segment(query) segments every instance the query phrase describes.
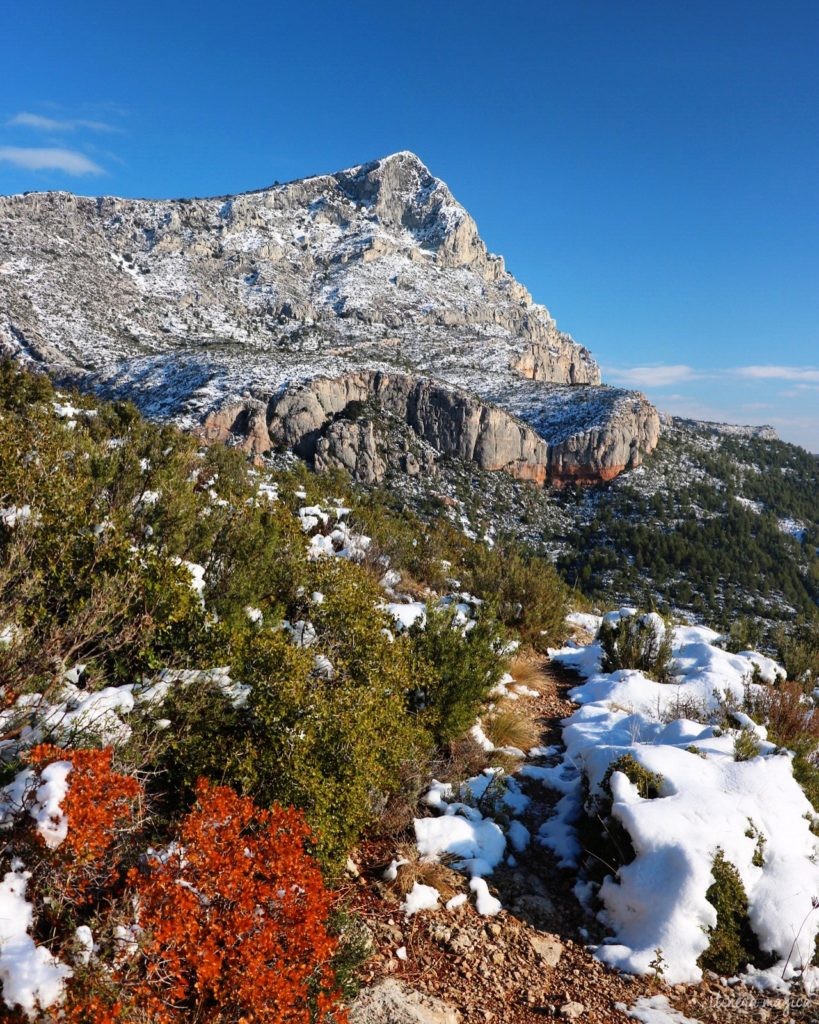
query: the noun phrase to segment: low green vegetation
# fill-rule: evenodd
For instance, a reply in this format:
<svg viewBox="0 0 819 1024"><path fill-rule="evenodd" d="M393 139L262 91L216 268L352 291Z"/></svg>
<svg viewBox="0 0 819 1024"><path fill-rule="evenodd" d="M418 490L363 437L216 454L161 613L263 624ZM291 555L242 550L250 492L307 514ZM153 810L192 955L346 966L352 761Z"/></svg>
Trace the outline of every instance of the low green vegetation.
<svg viewBox="0 0 819 1024"><path fill-rule="evenodd" d="M610 766L604 778L603 787L610 795L610 783L612 775L616 772L622 772L637 789L641 799L655 799L660 796L664 780L662 775L651 771L643 765L631 754L626 754L614 761Z"/></svg>
<svg viewBox="0 0 819 1024"><path fill-rule="evenodd" d="M778 629L774 635L778 657L787 672L788 679L800 683L807 693L819 684L819 616L798 620L790 630Z"/></svg>
<svg viewBox="0 0 819 1024"><path fill-rule="evenodd" d="M353 520L374 542L371 556L373 560L384 557L401 566L412 580L435 591L456 586L490 602L495 616L500 623L512 629L527 643L540 651L560 640L570 593L558 574L551 560L532 545L507 535L492 545L473 542L446 517L447 505L432 501L416 515L408 515L404 505L397 509L395 495L378 490L365 495L355 510Z"/></svg>
<svg viewBox="0 0 819 1024"><path fill-rule="evenodd" d="M410 631L415 658L414 674L416 684L411 695L412 706L437 743L441 745L458 738L474 723L476 715L492 686L501 676L505 667L503 654L503 634L490 612L482 614L472 629L462 635L458 628L456 607L440 610L429 604L425 624L416 623Z"/></svg>
<svg viewBox="0 0 819 1024"><path fill-rule="evenodd" d="M622 772L637 789L641 799L659 799L664 781L663 776L648 769L631 754L625 754L613 761L603 777L598 793L590 794L588 780L585 775L583 779L584 793L583 805L584 813L577 824L578 837L586 857L585 869L588 877L601 882L606 875L616 875L619 868L632 862L636 856L630 833L613 814L612 776L617 772Z"/></svg>
<svg viewBox="0 0 819 1024"><path fill-rule="evenodd" d="M410 776L417 776L473 723L506 665L504 648L513 631L539 643L555 639L566 610L567 591L547 562L515 544L491 550L466 537L443 517L398 514L371 496L361 499L343 476L317 477L302 468L277 472L253 468L241 453L221 446L206 448L176 428L148 423L127 403L106 404L56 392L46 378L0 363L0 603L2 710L28 692L56 701L66 671L82 665L77 685L92 690L155 679L162 670L197 670L189 686L172 675L161 705L130 714L131 737L118 753L128 768L142 772L157 821L177 819L189 809L198 777L230 785L266 807L275 802L301 807L314 831L317 854L330 874L343 865L347 853ZM311 559L298 508L310 504L349 507L352 525L374 539L361 565L342 557ZM385 595L380 580L388 566L428 599L426 627L400 631L383 606ZM440 606L440 595L470 591L471 621L467 630L455 604ZM90 729L83 742L101 743Z"/></svg>
<svg viewBox="0 0 819 1024"><path fill-rule="evenodd" d="M601 667L604 672L612 672L622 669L640 670L646 677L662 682L669 682L673 676L674 669L672 657L672 631L669 623L661 620L657 615L622 616L615 622L603 622L597 635L603 651Z"/></svg>
<svg viewBox="0 0 819 1024"><path fill-rule="evenodd" d="M750 962L762 967L764 960L749 922L747 894L737 870L725 857L723 850L719 849L715 853L712 869L713 881L705 896L716 910L717 920L715 926L709 930L709 945L700 957L699 966L725 977L730 977L743 970Z"/></svg>
<svg viewBox="0 0 819 1024"><path fill-rule="evenodd" d="M558 566L570 585L578 585L590 598L605 603L621 603L647 592L664 608L690 612L715 627L728 631L739 617L759 622L763 639L772 647L772 635L780 624L800 616L815 624L819 597L819 459L792 445L753 438L714 436L693 428L665 430L657 450L646 459L645 477L630 478L627 474L599 494L563 494L560 499L576 525L562 538Z"/></svg>
<svg viewBox="0 0 819 1024"><path fill-rule="evenodd" d="M751 730L743 728L738 733L734 741L734 759L737 763L751 760L758 756L760 752L760 747L758 739Z"/></svg>

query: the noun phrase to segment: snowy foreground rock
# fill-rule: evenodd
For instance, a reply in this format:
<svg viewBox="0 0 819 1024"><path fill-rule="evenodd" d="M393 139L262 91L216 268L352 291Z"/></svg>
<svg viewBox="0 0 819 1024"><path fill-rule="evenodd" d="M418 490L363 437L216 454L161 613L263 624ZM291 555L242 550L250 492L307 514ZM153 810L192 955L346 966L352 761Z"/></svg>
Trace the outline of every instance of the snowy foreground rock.
<svg viewBox="0 0 819 1024"><path fill-rule="evenodd" d="M799 976L806 987L815 986L817 970L810 967L819 921L812 902L819 894L819 841L811 830L812 808L792 774L792 755L767 742L766 731L739 712L732 715L737 730L705 724L718 708L741 707L747 688L760 689L783 672L773 661L751 651L732 655L715 645L720 636L707 628L685 626L674 629L675 682L661 684L636 671L601 672L601 645L571 646L550 652L552 660L576 671L586 680L569 695L582 706L564 725L565 755L561 764L544 774L542 781L564 792L555 817L545 823L539 836L569 866L577 864L582 851L574 827L582 813L584 777L592 797L596 796L612 763L627 754L662 779L658 798L645 800L622 771L611 775L612 815L628 832L636 855L633 861L606 878L599 890L602 920L612 935L596 952L601 961L628 972L648 973L660 949L667 983L695 982L702 976L697 961L709 944L708 930L716 925L716 911L705 895L713 881L712 866L718 849L737 869L747 893L750 923L762 951L778 961L769 971L750 969L751 981L772 987ZM748 760L735 760L734 742L741 728L754 732L759 753ZM590 887L579 885L579 895L590 895ZM599 626L600 620L577 624Z"/></svg>

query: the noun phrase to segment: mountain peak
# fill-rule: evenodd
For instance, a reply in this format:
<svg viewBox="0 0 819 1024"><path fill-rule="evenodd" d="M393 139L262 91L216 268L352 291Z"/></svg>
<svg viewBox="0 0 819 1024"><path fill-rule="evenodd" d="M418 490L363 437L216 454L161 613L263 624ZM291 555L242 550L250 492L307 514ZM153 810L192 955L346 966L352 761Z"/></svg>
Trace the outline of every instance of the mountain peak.
<svg viewBox="0 0 819 1024"><path fill-rule="evenodd" d="M413 173L418 176L436 180L426 165L417 154L409 150L400 150L351 167L336 173L332 177L345 176L358 176L370 174L382 174L402 170L406 173Z"/></svg>
<svg viewBox="0 0 819 1024"><path fill-rule="evenodd" d="M470 215L412 151L400 151L358 166L240 195L182 200L86 199L45 193L0 202L0 224L5 246L0 274L0 351L58 367L61 374L110 394L127 394L151 414L193 425L245 395L264 404L283 391L318 377L349 381L359 374L417 375L506 407L556 439L574 419L543 385L600 384L599 368L588 351L557 330L554 320L504 268L503 259L488 252ZM647 451L653 444L654 411L643 401L635 406L640 424L631 424L630 399L596 391L582 408L594 411L595 423L630 420L617 434ZM608 471L634 460L614 442Z"/></svg>

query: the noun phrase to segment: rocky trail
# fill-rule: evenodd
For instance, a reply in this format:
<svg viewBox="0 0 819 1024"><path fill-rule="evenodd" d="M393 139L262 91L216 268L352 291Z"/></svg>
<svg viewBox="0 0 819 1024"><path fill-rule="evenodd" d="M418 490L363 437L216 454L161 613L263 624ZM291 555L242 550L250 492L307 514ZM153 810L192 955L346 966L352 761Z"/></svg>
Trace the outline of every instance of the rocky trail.
<svg viewBox="0 0 819 1024"><path fill-rule="evenodd" d="M351 1024L539 1024L546 1019L578 1020L592 1024L622 1024L633 1019L652 1024L711 1024L765 1022L804 1024L817 1021L815 1003L729 985L710 974L697 986L667 986L659 979L621 974L602 965L593 955L593 946L605 936L600 924L582 908L573 892L577 874L558 867L554 853L534 840L511 867L499 867L490 878L490 891L501 900L504 909L495 917L481 917L469 901L453 910L422 911L410 917L401 910L401 894L383 881L383 872L396 850L383 841L362 845L358 874L346 895L349 908L365 922L372 941L372 953L362 969L363 988L351 1011ZM539 725L542 747L555 750L528 764L554 765L562 752L561 723L576 707L566 694L578 682L575 674L545 662L538 696L521 697L515 706ZM519 778L523 789L531 800L524 823L534 836L560 796L534 778Z"/></svg>

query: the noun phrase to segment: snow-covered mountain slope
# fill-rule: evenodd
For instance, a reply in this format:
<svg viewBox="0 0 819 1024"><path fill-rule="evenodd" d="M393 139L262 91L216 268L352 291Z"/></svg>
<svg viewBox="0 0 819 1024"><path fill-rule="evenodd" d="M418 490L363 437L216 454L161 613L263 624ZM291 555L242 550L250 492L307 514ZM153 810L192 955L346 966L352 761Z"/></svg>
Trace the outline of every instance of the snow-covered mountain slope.
<svg viewBox="0 0 819 1024"><path fill-rule="evenodd" d="M562 440L576 432L591 437L609 476L635 463L656 444L659 428L656 411L639 393L607 390L603 401L590 401L587 387L577 391L580 420L574 429L571 402L553 398L551 384L599 386L600 370L589 352L557 329L554 320L504 268L503 259L488 252L470 215L413 154L404 152L351 169L231 197L165 201L78 197L67 193L36 193L0 198L0 347L20 358L33 360L102 392L132 397L146 412L192 426L218 410L234 409L233 423L247 399L265 404L288 388L314 378L336 379L364 371L408 372L500 406L530 424L548 443L556 429ZM624 402L634 413L622 459ZM615 407L618 413L615 445L607 437Z"/></svg>

